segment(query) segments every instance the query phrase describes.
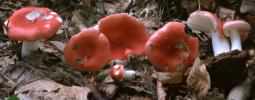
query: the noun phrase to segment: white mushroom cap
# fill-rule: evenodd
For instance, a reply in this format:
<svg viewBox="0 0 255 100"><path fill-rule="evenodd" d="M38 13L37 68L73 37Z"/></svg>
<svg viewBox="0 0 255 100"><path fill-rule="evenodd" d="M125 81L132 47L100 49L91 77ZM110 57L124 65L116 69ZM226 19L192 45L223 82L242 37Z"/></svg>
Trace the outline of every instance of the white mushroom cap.
<svg viewBox="0 0 255 100"><path fill-rule="evenodd" d="M235 20L233 21L229 21L225 23L224 23L223 27L224 33L226 36L229 36L229 33L231 33L231 30L235 30L239 32L240 35L242 40L245 40L246 39L251 28L250 24L245 21L241 20Z"/></svg>
<svg viewBox="0 0 255 100"><path fill-rule="evenodd" d="M210 36L212 36L208 33L215 32L218 28L218 21L216 17L211 13L206 11L196 11L192 13L191 13L187 21L187 25L192 29L197 31L201 31L204 32Z"/></svg>

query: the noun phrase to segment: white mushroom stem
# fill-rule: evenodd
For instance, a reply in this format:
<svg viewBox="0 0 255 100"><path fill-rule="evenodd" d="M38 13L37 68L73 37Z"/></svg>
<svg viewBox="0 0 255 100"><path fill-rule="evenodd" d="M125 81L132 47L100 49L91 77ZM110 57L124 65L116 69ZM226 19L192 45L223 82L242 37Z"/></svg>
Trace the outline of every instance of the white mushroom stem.
<svg viewBox="0 0 255 100"><path fill-rule="evenodd" d="M211 32L212 44L214 56L218 56L220 54L225 53L230 51L230 44L229 44L227 39L225 37L221 37L220 33L218 32L213 32L212 34Z"/></svg>
<svg viewBox="0 0 255 100"><path fill-rule="evenodd" d="M123 67L125 66L121 64L116 64L118 65L114 65L111 69L112 70L111 73L111 77L116 79L119 80L123 80L121 79L127 80L131 80L135 78L137 76L139 76L139 73L134 70L127 70Z"/></svg>
<svg viewBox="0 0 255 100"><path fill-rule="evenodd" d="M39 47L40 43L40 41L38 40L34 41L23 41L22 46L21 55L22 59L23 57L27 57L27 56L31 55L31 53L39 49L40 45Z"/></svg>
<svg viewBox="0 0 255 100"><path fill-rule="evenodd" d="M242 48L240 34L237 30L231 30L229 36L230 34L231 46L231 51L236 50L240 50L241 52Z"/></svg>
<svg viewBox="0 0 255 100"><path fill-rule="evenodd" d="M135 78L137 74L137 72L133 70L125 70L124 73L124 79L129 80L131 80Z"/></svg>

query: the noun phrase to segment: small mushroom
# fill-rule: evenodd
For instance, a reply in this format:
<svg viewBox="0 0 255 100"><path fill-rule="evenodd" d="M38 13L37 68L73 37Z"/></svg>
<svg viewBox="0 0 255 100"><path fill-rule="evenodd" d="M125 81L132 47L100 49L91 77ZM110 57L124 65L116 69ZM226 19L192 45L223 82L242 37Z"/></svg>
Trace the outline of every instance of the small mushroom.
<svg viewBox="0 0 255 100"><path fill-rule="evenodd" d="M78 69L85 71L99 71L111 58L110 45L108 39L100 32L95 28L93 26L92 28L88 28L84 29L79 33L71 37L71 38L66 45L64 49L64 53L65 61L75 68Z"/></svg>
<svg viewBox="0 0 255 100"><path fill-rule="evenodd" d="M246 39L251 28L250 23L249 25L246 21L240 20L236 20L232 21L229 21L225 23L224 22L223 30L224 28L224 33L228 36L230 37L231 43L231 48L232 52L234 50L239 50L241 51L242 49L241 40L245 40Z"/></svg>
<svg viewBox="0 0 255 100"><path fill-rule="evenodd" d="M7 28L7 35L10 39L14 40L23 41L22 48L21 56L24 57L30 55L31 52L36 50L39 48L38 45L39 41L48 39L55 35L61 25L62 21L61 17L55 12L54 12L47 8L39 7L25 7L15 11L5 23L5 24Z"/></svg>
<svg viewBox="0 0 255 100"><path fill-rule="evenodd" d="M123 64L117 64L113 66L112 66L110 71L110 75L113 79L118 81L127 80L135 78L135 77L137 73L136 71L132 70L127 70L125 69Z"/></svg>
<svg viewBox="0 0 255 100"><path fill-rule="evenodd" d="M114 59L126 59L128 55L132 54L135 55L140 55L144 53L144 46L148 38L148 35L145 27L144 24L137 20L136 18L125 13L121 13L117 14L113 14L105 17L99 20L98 27L101 32L109 39L111 47L112 57Z"/></svg>
<svg viewBox="0 0 255 100"><path fill-rule="evenodd" d="M147 42L145 48L145 53L150 61L155 67L158 71L165 72L182 72L186 70L187 66L190 66L194 61L198 54L198 39L194 37L188 36L186 32L185 31L185 26L183 23L177 22L170 22L166 24L152 35Z"/></svg>
<svg viewBox="0 0 255 100"><path fill-rule="evenodd" d="M212 40L212 44L214 56L216 56L220 54L225 53L230 51L230 43L229 45L228 41L223 34L222 30L222 26L221 23L218 18L211 13L206 11L196 11L192 13L191 13L187 21L187 24L192 30L196 31L200 31L205 33L209 36L210 36Z"/></svg>

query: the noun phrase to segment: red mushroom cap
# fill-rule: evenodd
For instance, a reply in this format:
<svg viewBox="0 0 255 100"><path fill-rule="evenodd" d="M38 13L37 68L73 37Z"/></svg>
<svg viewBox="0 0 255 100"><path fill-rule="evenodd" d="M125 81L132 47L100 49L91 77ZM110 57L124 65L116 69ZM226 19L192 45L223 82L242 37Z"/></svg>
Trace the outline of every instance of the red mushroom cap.
<svg viewBox="0 0 255 100"><path fill-rule="evenodd" d="M110 75L113 79L118 80L123 80L124 78L125 68L124 70L124 65L120 64L117 64L113 66L110 71Z"/></svg>
<svg viewBox="0 0 255 100"><path fill-rule="evenodd" d="M185 67L180 67L183 66L187 66L193 63L198 54L198 39L187 35L185 31L185 26L183 23L177 22L169 22L164 26L160 29L155 32L149 39L146 44L145 49L145 53L152 64L155 65L155 68L160 71L165 72L173 72L181 70L187 68Z"/></svg>
<svg viewBox="0 0 255 100"><path fill-rule="evenodd" d="M94 28L87 28L89 29L84 29L79 33L73 36L72 37L66 45L64 51L64 56L67 63L78 69L86 71L96 71L100 70L103 66L105 64L110 60L111 56L109 41L107 39L104 35Z"/></svg>
<svg viewBox="0 0 255 100"><path fill-rule="evenodd" d="M189 66L193 65L194 61L198 55L199 53L199 40L198 39L193 37L189 37L187 40L187 44L189 47L189 56L185 63L186 64Z"/></svg>
<svg viewBox="0 0 255 100"><path fill-rule="evenodd" d="M10 39L23 41L32 41L40 39L47 39L53 36L57 31L61 25L62 21L62 20L57 13L54 12L47 8L35 7L24 7L14 12L8 20L7 29L8 30L7 34Z"/></svg>
<svg viewBox="0 0 255 100"><path fill-rule="evenodd" d="M115 14L107 16L103 18L99 21L99 29L102 33L106 35L106 36L109 40L111 45L112 54L112 58L115 59L123 59L127 58L127 55L131 53L132 54L137 54L135 55L143 54L144 52L144 46L148 38L148 35L145 28L144 24L137 20L136 18L125 13L118 13L120 14Z"/></svg>

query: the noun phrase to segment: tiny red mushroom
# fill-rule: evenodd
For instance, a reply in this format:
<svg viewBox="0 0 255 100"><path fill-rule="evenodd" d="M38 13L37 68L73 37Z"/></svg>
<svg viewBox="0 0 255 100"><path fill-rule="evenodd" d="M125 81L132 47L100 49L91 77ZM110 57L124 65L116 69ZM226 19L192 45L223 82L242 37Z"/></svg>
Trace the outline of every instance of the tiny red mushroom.
<svg viewBox="0 0 255 100"><path fill-rule="evenodd" d="M113 14L105 17L100 20L98 24L99 25L98 27L101 32L106 35L107 38L109 39L111 47L112 57L114 59L125 59L130 54L139 55L144 53L144 46L148 38L148 35L145 27L144 24L139 21L136 18L125 13L121 13L117 14Z"/></svg>
<svg viewBox="0 0 255 100"><path fill-rule="evenodd" d="M126 80L127 78L127 80L135 78L135 76L139 73L133 70L127 70L125 69L123 64L117 64L113 66L112 66L110 70L110 76L115 80L119 81Z"/></svg>
<svg viewBox="0 0 255 100"><path fill-rule="evenodd" d="M170 72L185 71L185 69L193 63L198 54L198 39L194 37L188 36L185 31L185 26L183 23L177 22L169 22L161 28L154 33L149 39L146 44L145 49L145 53L150 61L155 67L158 71L165 72Z"/></svg>
<svg viewBox="0 0 255 100"><path fill-rule="evenodd" d="M62 21L62 20L58 14L47 8L39 7L25 7L15 11L5 23L7 28L7 34L10 39L14 40L23 41L22 50L22 54L21 52L22 57L30 55L30 51L31 52L37 49L38 49L38 40L45 40L55 35L61 25Z"/></svg>
<svg viewBox="0 0 255 100"><path fill-rule="evenodd" d="M84 29L79 33L73 36L72 37L66 45L64 49L64 53L65 61L75 68L80 70L87 71L98 71L111 59L111 55L109 42L107 38L100 32L97 29L93 28L86 28L88 29Z"/></svg>
<svg viewBox="0 0 255 100"><path fill-rule="evenodd" d="M124 69L124 65L122 64L117 64L113 66L112 66L110 71L110 75L113 79L118 80L123 80L124 78L124 74L125 70Z"/></svg>

